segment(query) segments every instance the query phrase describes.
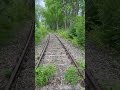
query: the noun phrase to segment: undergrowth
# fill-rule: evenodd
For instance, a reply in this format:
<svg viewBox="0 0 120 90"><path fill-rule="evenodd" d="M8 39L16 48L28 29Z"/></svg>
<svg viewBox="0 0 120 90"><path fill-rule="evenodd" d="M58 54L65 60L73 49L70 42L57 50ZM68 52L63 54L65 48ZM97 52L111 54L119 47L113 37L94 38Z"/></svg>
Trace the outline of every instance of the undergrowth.
<svg viewBox="0 0 120 90"><path fill-rule="evenodd" d="M77 16L75 19L74 23L67 29L66 30L62 29L57 30L58 35L59 35L64 38L70 40L72 44L76 46L82 48L80 49L85 49L85 17L83 16L84 17L80 16Z"/></svg>
<svg viewBox="0 0 120 90"><path fill-rule="evenodd" d="M35 27L35 44L38 45L36 44L40 43L41 40L47 35L47 31L45 27L45 26L40 25L42 26L38 27Z"/></svg>
<svg viewBox="0 0 120 90"><path fill-rule="evenodd" d="M71 84L72 85L74 86L83 78L78 75L78 71L76 67L72 66L70 67L69 67L65 74L65 80Z"/></svg>
<svg viewBox="0 0 120 90"><path fill-rule="evenodd" d="M61 29L62 30L58 30L57 33L62 37L66 39L69 39L68 30L65 31Z"/></svg>
<svg viewBox="0 0 120 90"><path fill-rule="evenodd" d="M85 60L78 60L77 62L79 66L80 70L85 70Z"/></svg>
<svg viewBox="0 0 120 90"><path fill-rule="evenodd" d="M44 85L48 84L49 80L53 77L57 69L57 67L55 65L51 64L52 65L44 66L46 65L41 65L37 68L35 70L35 76L36 74L35 78L37 85L39 85L41 87L46 86Z"/></svg>

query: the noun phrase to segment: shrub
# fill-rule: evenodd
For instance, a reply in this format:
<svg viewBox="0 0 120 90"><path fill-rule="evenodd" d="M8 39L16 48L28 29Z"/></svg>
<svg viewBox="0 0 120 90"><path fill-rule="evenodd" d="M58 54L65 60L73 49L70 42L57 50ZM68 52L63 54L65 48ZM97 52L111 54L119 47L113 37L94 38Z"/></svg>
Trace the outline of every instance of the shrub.
<svg viewBox="0 0 120 90"><path fill-rule="evenodd" d="M36 70L35 68L35 73L36 75L35 80L36 78L36 83L41 87L42 87L48 83L50 78L53 76L54 76L55 73L57 69L55 65L50 65L46 66L44 65L40 65Z"/></svg>
<svg viewBox="0 0 120 90"><path fill-rule="evenodd" d="M71 42L75 45L79 46L83 48L85 47L85 19L84 21L85 18L81 16L79 16L75 18L75 20L71 26L70 29L66 30L58 30L57 33L64 38L71 40Z"/></svg>
<svg viewBox="0 0 120 90"><path fill-rule="evenodd" d="M85 46L85 22L84 17L79 16L76 18L76 22L74 28L75 26L76 32L76 33L79 45L83 47Z"/></svg>
<svg viewBox="0 0 120 90"><path fill-rule="evenodd" d="M79 82L79 80L83 79L78 75L78 71L76 67L72 66L70 67L69 67L65 74L65 80L69 82L70 84L74 86L75 85Z"/></svg>
<svg viewBox="0 0 120 90"><path fill-rule="evenodd" d="M69 39L68 30L65 31L61 29L62 30L58 30L57 32L60 36L64 38Z"/></svg>
<svg viewBox="0 0 120 90"><path fill-rule="evenodd" d="M41 27L35 27L35 44L37 44L44 38L47 33L47 31L44 25L39 26Z"/></svg>
<svg viewBox="0 0 120 90"><path fill-rule="evenodd" d="M79 46L79 45L77 37L75 37L71 40L74 45Z"/></svg>
<svg viewBox="0 0 120 90"><path fill-rule="evenodd" d="M77 62L81 70L85 70L85 60L80 60Z"/></svg>

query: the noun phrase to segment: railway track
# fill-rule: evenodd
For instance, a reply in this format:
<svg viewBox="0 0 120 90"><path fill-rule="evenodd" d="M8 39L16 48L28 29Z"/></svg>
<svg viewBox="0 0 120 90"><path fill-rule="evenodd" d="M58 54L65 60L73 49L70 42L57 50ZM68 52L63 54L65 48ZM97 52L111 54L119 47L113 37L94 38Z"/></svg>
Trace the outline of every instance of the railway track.
<svg viewBox="0 0 120 90"><path fill-rule="evenodd" d="M80 76L82 76L85 79L85 88L86 90L101 90L101 88L100 87L99 84L96 82L95 78L94 79L92 73L90 72L90 70L87 69L85 70L85 77L84 74L80 70L76 62L74 59L73 56L71 56L70 52L68 50L65 45L62 42L57 35L54 34L54 35L51 35L51 36L49 35L48 39L46 40L46 43L41 53L40 57L39 57L38 64L36 65L36 67L39 67L40 64L45 64L49 62L49 63L53 63L56 62L57 58L56 57L57 55L55 53L61 52L61 53L66 53L66 54L64 58L60 58L60 59L58 59L59 61L56 64L59 65L60 63L58 63L60 61L60 62L63 62L62 64L66 63L66 62L70 62L69 64L73 64L78 69L78 72ZM61 54L61 56L59 55L58 56L60 56L60 57L64 56L64 54ZM61 67L59 71L63 69ZM53 90L49 88L49 86L47 88L49 88L49 90ZM60 88L55 90L60 90ZM46 88L43 89L42 90L45 90ZM68 89L64 89L64 90L68 90ZM60 60L63 59L64 61ZM61 73L58 74L62 75ZM65 67L65 68L68 68L68 67ZM58 46L57 48L56 46ZM54 53L53 55L52 53ZM67 58L65 58L67 56ZM54 58L56 59L54 60ZM64 62L65 60L66 62ZM70 65L67 65L70 66ZM57 42L55 43L55 42ZM58 43L60 43L58 44ZM53 49L51 50L51 49ZM63 72L63 73L65 73ZM53 88L53 89L55 89ZM57 44L56 43L57 43ZM63 52L64 51L64 52ZM65 59L64 59L65 58ZM71 89L70 90L71 90Z"/></svg>
<svg viewBox="0 0 120 90"><path fill-rule="evenodd" d="M29 52L30 48L29 47L32 42L33 44L32 37L34 33L34 23L32 23L30 30L29 35L24 48L18 60L17 61L17 62L14 68L13 69L12 73L7 84L4 88L3 90L12 90L10 89L15 90L17 89L13 88L15 86L13 85L15 81L17 76L18 76L22 69L20 69L22 66L23 62L26 62L25 58Z"/></svg>

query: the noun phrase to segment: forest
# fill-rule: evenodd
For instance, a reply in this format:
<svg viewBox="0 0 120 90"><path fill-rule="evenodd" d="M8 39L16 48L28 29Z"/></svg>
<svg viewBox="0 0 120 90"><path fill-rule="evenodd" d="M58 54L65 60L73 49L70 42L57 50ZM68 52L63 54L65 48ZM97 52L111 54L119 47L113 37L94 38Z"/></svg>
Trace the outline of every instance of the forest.
<svg viewBox="0 0 120 90"><path fill-rule="evenodd" d="M40 5L35 5L35 13L36 17L35 18L36 22L35 26L35 30L36 38L35 36L36 42L37 43L40 39L40 38L44 37L45 33L53 31L57 32L57 33L65 38L70 40L73 44L77 46L81 46L82 48L86 45L84 44L85 42L85 7L84 3L85 4L84 0L44 0L45 2L45 7L41 7Z"/></svg>
<svg viewBox="0 0 120 90"><path fill-rule="evenodd" d="M86 0L86 21L85 19L86 23L86 38L89 39L89 38L95 42L99 45L103 47L103 46L107 46L108 47L116 50L119 51L120 47L120 29L119 31L120 27L120 7L119 5L120 1L116 0L98 0L100 1L96 0ZM90 4L91 2L91 6Z"/></svg>
<svg viewBox="0 0 120 90"><path fill-rule="evenodd" d="M17 32L19 31L14 29L17 28L18 30L18 28L22 23L26 21L31 20L31 18L34 18L34 13L33 13L34 11L33 6L34 8L33 4L34 6L34 2L30 0L16 0L18 1L14 0L4 0L0 1L0 14L1 12L0 17L0 44L4 44L7 43L13 39L13 37L16 38L14 37L16 32Z"/></svg>
<svg viewBox="0 0 120 90"><path fill-rule="evenodd" d="M36 44L39 40L38 39L42 38L42 33L46 33L48 31L55 31L65 38L69 39L74 44L81 47L85 47L85 37L86 35L86 39L90 39L94 41L95 43L99 45L99 47L103 46L112 48L118 50L120 49L120 32L119 28L120 16L119 18L120 10L119 1L117 0L114 1L112 0L111 1L107 0L106 1L102 0L98 1L99 0L85 0L87 1L81 0L44 0L45 2L45 7L42 7L38 5L35 6L35 13L36 25L35 29L36 35ZM37 33L41 33L41 35L39 34ZM86 5L86 9L85 7ZM40 22L39 20L40 18Z"/></svg>

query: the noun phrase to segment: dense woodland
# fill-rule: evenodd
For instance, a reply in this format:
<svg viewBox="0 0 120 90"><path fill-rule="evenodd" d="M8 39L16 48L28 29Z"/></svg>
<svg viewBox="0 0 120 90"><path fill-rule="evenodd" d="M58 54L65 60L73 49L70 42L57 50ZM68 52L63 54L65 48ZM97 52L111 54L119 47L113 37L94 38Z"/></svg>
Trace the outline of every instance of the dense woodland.
<svg viewBox="0 0 120 90"><path fill-rule="evenodd" d="M90 38L94 40L98 45L104 46L104 45L109 47L112 48L113 48L119 51L120 47L120 4L119 6L120 2L119 0L86 0L86 11L85 9L86 13L86 34L90 34L88 35L91 36L86 39Z"/></svg>
<svg viewBox="0 0 120 90"><path fill-rule="evenodd" d="M33 17L34 19L34 2L31 0L1 0L0 3L0 44L2 44L7 42L11 39L10 38L14 36L15 32L19 32L17 31L18 29L16 28L15 30L15 27L19 26L25 21L29 20Z"/></svg>
<svg viewBox="0 0 120 90"><path fill-rule="evenodd" d="M64 37L71 40L75 45L80 45L84 47L85 31L85 4L84 0L44 0L45 2L45 7L42 7L38 5L36 5L36 34L41 33L39 32L43 32L46 28L47 30L48 31L55 31L57 32ZM36 41L38 40L37 38L37 34L36 36ZM41 20L39 23L39 19ZM40 30L42 31L39 31Z"/></svg>

